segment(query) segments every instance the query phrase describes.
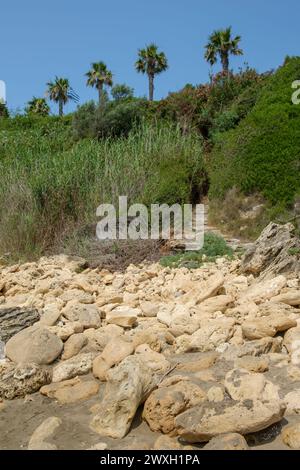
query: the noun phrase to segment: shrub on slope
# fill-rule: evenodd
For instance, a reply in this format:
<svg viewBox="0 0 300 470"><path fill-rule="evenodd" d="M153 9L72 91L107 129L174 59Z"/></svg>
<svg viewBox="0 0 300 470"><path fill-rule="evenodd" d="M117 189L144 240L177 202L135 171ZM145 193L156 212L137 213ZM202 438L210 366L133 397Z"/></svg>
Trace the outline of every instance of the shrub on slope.
<svg viewBox="0 0 300 470"><path fill-rule="evenodd" d="M273 205L289 206L300 191L300 107L292 103L292 82L300 79L300 58L287 58L284 64L273 76L269 77L254 107L244 120L233 130L220 134L211 157L209 167L211 184L210 191L211 198L222 199L229 189L236 187L246 194L259 192Z"/></svg>

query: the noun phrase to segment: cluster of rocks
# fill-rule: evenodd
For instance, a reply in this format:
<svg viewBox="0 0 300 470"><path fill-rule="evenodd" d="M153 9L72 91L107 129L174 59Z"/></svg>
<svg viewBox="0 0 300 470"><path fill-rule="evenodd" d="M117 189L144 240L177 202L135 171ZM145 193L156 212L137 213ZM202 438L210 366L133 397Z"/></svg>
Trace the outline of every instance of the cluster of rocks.
<svg viewBox="0 0 300 470"><path fill-rule="evenodd" d="M101 438L123 439L129 432L138 409L142 406L142 417L152 432L158 433L153 449L187 449L201 445L205 449L248 449L249 437L268 429L282 430L282 442L292 448L300 448L300 376L300 284L298 275L277 275L258 280L253 274L241 274L241 261L220 258L195 270L163 268L160 264L129 266L124 273L87 268L82 260L61 255L25 264L2 268L0 276L0 334L5 347L5 356L0 363L0 414L7 401L37 392L64 405L99 397L99 402L93 408L89 428ZM57 448L48 440L61 426L61 418L50 416L31 436L28 449L46 449ZM287 427L283 425L290 416L294 419ZM106 444L101 442L96 448L107 448Z"/></svg>

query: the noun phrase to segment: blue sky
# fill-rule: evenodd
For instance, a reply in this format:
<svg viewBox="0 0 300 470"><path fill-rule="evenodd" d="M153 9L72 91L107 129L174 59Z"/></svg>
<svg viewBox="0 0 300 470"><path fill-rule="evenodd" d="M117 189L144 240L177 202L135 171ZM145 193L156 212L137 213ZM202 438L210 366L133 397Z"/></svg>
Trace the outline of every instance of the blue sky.
<svg viewBox="0 0 300 470"><path fill-rule="evenodd" d="M166 54L171 68L156 80L156 97L160 98L182 87L187 83L195 84L207 81L209 68L203 58L203 48L210 33L215 29L232 25L234 33L242 35L242 44L245 54L244 58L233 58L232 65L235 69L245 62L261 71L277 67L282 63L286 55L300 55L300 4L299 0L228 0L90 0L85 2L73 0L7 0L1 2L0 13L1 17L0 38L0 80L6 81L8 106L13 109L21 108L33 96L44 96L45 84L56 75L67 77L80 97L80 103L96 97L96 91L86 88L84 75L92 61L104 60L113 72L115 82L125 82L134 88L137 95L141 96L147 93L147 78L135 72L134 67L138 48L155 41ZM74 104L67 106L66 111L74 110Z"/></svg>

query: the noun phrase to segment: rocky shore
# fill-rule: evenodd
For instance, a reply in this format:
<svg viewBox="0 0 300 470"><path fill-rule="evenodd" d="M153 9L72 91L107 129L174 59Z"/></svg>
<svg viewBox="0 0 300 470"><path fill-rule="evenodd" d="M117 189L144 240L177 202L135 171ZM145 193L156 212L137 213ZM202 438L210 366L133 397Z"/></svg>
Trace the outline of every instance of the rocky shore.
<svg viewBox="0 0 300 470"><path fill-rule="evenodd" d="M298 246L289 227L281 228L272 223L242 260L220 258L195 270L164 268L158 264L130 265L124 273L88 268L84 260L62 255L41 259L37 262L0 268L0 336L5 348L0 364L0 449L201 449L205 450L222 449L244 450L251 448L300 448L300 291Z"/></svg>

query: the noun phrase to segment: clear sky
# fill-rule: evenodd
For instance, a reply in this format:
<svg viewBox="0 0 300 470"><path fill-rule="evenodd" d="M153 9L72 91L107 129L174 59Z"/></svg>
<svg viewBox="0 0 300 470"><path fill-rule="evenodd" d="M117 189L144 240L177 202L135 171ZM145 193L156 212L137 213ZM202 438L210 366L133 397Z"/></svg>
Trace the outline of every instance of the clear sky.
<svg viewBox="0 0 300 470"><path fill-rule="evenodd" d="M156 80L156 97L160 98L182 87L187 83L195 84L207 81L209 68L203 57L203 48L210 33L215 29L232 25L234 34L241 34L245 57L232 59L232 66L236 68L247 62L262 72L281 65L286 55L300 55L300 0L294 0L125 0L90 0L86 1L70 0L1 0L0 11L1 24L0 29L0 79L6 82L8 107L14 109L21 108L33 96L44 96L45 84L56 75L69 78L71 84L80 97L80 103L96 97L96 91L86 87L84 74L89 68L90 62L103 60L113 72L115 82L125 82L134 88L137 95L141 96L147 93L147 78L134 72L137 49L154 40L169 58L170 69ZM66 111L74 110L74 105L67 105Z"/></svg>

